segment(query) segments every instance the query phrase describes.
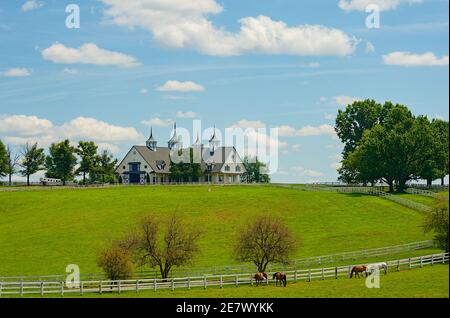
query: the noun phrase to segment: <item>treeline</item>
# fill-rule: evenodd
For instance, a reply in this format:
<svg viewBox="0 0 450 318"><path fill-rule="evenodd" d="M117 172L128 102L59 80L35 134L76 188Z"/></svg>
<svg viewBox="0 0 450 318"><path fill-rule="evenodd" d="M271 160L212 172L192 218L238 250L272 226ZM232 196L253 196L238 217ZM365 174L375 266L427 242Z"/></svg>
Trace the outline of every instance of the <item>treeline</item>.
<svg viewBox="0 0 450 318"><path fill-rule="evenodd" d="M427 180L427 184L431 185L433 180L440 179L443 185L444 178L449 172L449 125L447 121L436 119L429 120L425 115L414 116L410 110L404 105L387 102L380 104L373 100L368 99L363 101L357 101L350 105L344 110L339 110L336 120L335 130L338 136L344 144L342 166L338 171L340 180L349 184L354 183L373 184L379 181L387 183L392 191L396 190L402 192L409 181L422 179Z"/></svg>
<svg viewBox="0 0 450 318"><path fill-rule="evenodd" d="M68 139L58 143L52 143L48 150L48 154L46 155L43 148L39 148L37 143L31 145L27 143L19 153L14 154L9 145L5 147L4 143L0 139L0 178L8 176L8 184L11 185L12 175L19 174L27 179L27 185L30 185L30 176L44 169L46 177L50 178L61 179L64 185L68 182L74 182L76 176L82 176L82 180L79 181L80 184L86 184L102 182L103 183L115 182L114 171L118 161L106 150L99 152L98 147L93 141L80 141L76 147L72 146Z"/></svg>

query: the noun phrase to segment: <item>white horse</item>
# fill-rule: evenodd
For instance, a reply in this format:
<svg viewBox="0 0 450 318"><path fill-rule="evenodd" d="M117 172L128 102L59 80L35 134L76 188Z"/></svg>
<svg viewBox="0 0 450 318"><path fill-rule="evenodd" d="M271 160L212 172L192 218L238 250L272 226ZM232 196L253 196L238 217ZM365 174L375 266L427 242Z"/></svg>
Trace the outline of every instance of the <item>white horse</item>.
<svg viewBox="0 0 450 318"><path fill-rule="evenodd" d="M381 262L377 263L369 264L367 267L367 272L371 274L375 271L377 270L379 270L377 271L384 270L385 274L387 274L388 266L386 262Z"/></svg>

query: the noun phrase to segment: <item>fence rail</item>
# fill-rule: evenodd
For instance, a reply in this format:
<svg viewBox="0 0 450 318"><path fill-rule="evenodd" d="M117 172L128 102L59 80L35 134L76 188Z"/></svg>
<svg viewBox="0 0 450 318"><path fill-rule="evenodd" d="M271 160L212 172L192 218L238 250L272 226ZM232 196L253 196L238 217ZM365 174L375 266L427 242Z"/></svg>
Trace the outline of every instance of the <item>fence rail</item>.
<svg viewBox="0 0 450 318"><path fill-rule="evenodd" d="M287 261L285 264L274 266L269 266L267 271L273 271L277 268L285 271L308 268L313 266L340 262L361 260L373 257L383 256L409 252L428 248L432 248L434 244L432 240L413 242L406 244L346 252L304 258ZM238 273L256 271L256 267L252 265L237 265L233 266L224 266L202 267L183 270L176 270L172 272L172 277L202 276L205 275L234 275ZM65 280L66 275L36 275L32 276L0 276L0 281L6 282L11 281L61 281ZM149 279L158 278L160 275L159 271L151 270L153 271L143 271L135 273L134 278L139 279ZM80 274L80 280L106 280L105 275L100 273Z"/></svg>
<svg viewBox="0 0 450 318"><path fill-rule="evenodd" d="M317 185L298 186L292 185L279 185L280 187L284 187L293 189L315 191L322 191L344 193L364 194L368 195L372 195L387 199L402 205L422 212L426 212L430 211L430 207L423 204L394 195L385 191L385 187L354 187L350 186L336 187Z"/></svg>
<svg viewBox="0 0 450 318"><path fill-rule="evenodd" d="M224 275L210 275L164 279L105 280L87 281L83 281L69 285L63 281L7 282L0 282L0 296L5 295L37 295L58 294L62 296L66 294L76 294L95 293L99 294L106 293L119 293L127 291L160 290L165 289L173 290L178 289L202 288L206 289L212 286L217 286L221 288L227 285L253 285L256 283L251 273L244 274ZM353 265L346 265L333 267L291 270L285 272L289 281L298 282L304 281L309 282L313 280L337 279L343 277L348 277ZM449 253L431 254L430 255L400 259L386 262L388 266L387 271L397 271L441 263L447 263L449 259ZM269 278L262 283L265 284L272 284L275 282Z"/></svg>

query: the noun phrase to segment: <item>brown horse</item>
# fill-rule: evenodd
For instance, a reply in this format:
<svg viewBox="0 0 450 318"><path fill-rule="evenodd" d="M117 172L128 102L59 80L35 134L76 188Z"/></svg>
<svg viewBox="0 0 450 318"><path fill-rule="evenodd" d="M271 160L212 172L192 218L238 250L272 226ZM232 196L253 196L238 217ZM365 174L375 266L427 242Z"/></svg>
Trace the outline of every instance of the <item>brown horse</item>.
<svg viewBox="0 0 450 318"><path fill-rule="evenodd" d="M268 277L266 273L262 272L258 272L254 275L253 279L254 278L256 282L256 286L258 286L262 281L267 280Z"/></svg>
<svg viewBox="0 0 450 318"><path fill-rule="evenodd" d="M359 273L360 273L364 272L367 277L367 266L363 265L356 265L358 266L353 266L353 268L351 270L350 278L354 277L353 276L353 273L355 273L355 278L358 277L359 279Z"/></svg>
<svg viewBox="0 0 450 318"><path fill-rule="evenodd" d="M280 287L283 284L284 287L286 287L287 281L286 274L281 272L277 272L273 274L273 279L276 279L276 285L277 287L279 280L280 282Z"/></svg>

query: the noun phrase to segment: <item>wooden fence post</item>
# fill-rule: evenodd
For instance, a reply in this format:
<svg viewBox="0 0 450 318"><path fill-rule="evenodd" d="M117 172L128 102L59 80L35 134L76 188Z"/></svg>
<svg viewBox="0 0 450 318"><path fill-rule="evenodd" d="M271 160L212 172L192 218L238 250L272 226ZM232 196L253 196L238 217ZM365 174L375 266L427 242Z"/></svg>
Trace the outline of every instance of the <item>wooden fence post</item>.
<svg viewBox="0 0 450 318"><path fill-rule="evenodd" d="M83 287L84 282L82 280L80 283L80 294L83 295L83 289L84 285Z"/></svg>
<svg viewBox="0 0 450 318"><path fill-rule="evenodd" d="M187 288L190 289L190 277L188 277L187 284Z"/></svg>
<svg viewBox="0 0 450 318"><path fill-rule="evenodd" d="M297 270L295 270L294 275L294 281L297 282Z"/></svg>
<svg viewBox="0 0 450 318"><path fill-rule="evenodd" d="M338 279L338 269L339 268L335 267L335 279Z"/></svg>
<svg viewBox="0 0 450 318"><path fill-rule="evenodd" d="M136 289L136 292L140 291L139 290L139 279L137 279L136 282L136 287L135 285Z"/></svg>
<svg viewBox="0 0 450 318"><path fill-rule="evenodd" d="M324 280L325 279L324 274L324 269L322 266L321 276L322 274L322 280Z"/></svg>
<svg viewBox="0 0 450 318"><path fill-rule="evenodd" d="M397 260L397 271L400 271L400 260Z"/></svg>
<svg viewBox="0 0 450 318"><path fill-rule="evenodd" d="M174 278L172 278L171 281L171 289L173 292L174 288Z"/></svg>
<svg viewBox="0 0 450 318"><path fill-rule="evenodd" d="M61 284L61 296L65 295L64 294L64 281L62 281Z"/></svg>
<svg viewBox="0 0 450 318"><path fill-rule="evenodd" d="M20 284L20 296L23 296L24 292L23 287L23 282L21 279Z"/></svg>
<svg viewBox="0 0 450 318"><path fill-rule="evenodd" d="M420 257L420 266L422 269L423 265L423 260L421 255Z"/></svg>
<svg viewBox="0 0 450 318"><path fill-rule="evenodd" d="M156 277L154 280L154 290L156 293L157 288Z"/></svg>
<svg viewBox="0 0 450 318"><path fill-rule="evenodd" d="M408 262L409 269L411 269L412 265L411 264L411 257L410 259L409 257Z"/></svg>
<svg viewBox="0 0 450 318"><path fill-rule="evenodd" d="M308 274L308 281L311 282L311 269L309 269Z"/></svg>
<svg viewBox="0 0 450 318"><path fill-rule="evenodd" d="M44 282L42 281L40 285L40 295L43 296L44 294Z"/></svg>
<svg viewBox="0 0 450 318"><path fill-rule="evenodd" d="M99 293L102 294L102 281L99 281Z"/></svg>
<svg viewBox="0 0 450 318"><path fill-rule="evenodd" d="M445 263L445 253L442 253L442 263Z"/></svg>
<svg viewBox="0 0 450 318"><path fill-rule="evenodd" d="M236 275L236 282L235 283L237 288L238 286L238 275Z"/></svg>
<svg viewBox="0 0 450 318"><path fill-rule="evenodd" d="M118 284L118 292L120 295L121 291L121 282L119 279Z"/></svg>
<svg viewBox="0 0 450 318"><path fill-rule="evenodd" d="M204 277L204 289L208 288L207 287L207 280L205 275Z"/></svg>
<svg viewBox="0 0 450 318"><path fill-rule="evenodd" d="M223 277L224 276L220 275L220 288L224 287L223 286Z"/></svg>

